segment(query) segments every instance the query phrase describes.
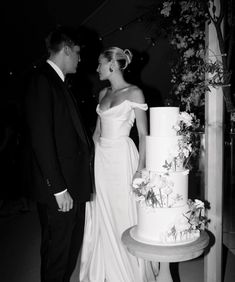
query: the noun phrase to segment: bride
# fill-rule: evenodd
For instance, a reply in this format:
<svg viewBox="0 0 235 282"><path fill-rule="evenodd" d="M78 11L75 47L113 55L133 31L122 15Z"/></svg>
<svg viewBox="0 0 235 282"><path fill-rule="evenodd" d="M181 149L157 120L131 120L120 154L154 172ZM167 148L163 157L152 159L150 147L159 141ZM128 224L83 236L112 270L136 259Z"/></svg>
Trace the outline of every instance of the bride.
<svg viewBox="0 0 235 282"><path fill-rule="evenodd" d="M109 80L110 86L101 91L99 97L99 103L97 107L97 112L98 116L93 138L95 145L95 180L96 190L93 201L87 203L86 210L86 218L80 269L80 282L144 282L154 278L150 263L137 258L131 255L123 244L121 240L122 233L128 228L136 224L137 220L136 204L131 192L131 184L133 179L139 176L140 170L145 166L145 137L147 133L147 119L146 114L147 106L142 92L136 85L131 85L124 80L123 71L131 62L133 56L129 50L123 50L117 47L113 47L105 50L99 57L99 64L97 70L99 74L100 80ZM139 140L139 153L129 134L135 120L138 132Z"/></svg>

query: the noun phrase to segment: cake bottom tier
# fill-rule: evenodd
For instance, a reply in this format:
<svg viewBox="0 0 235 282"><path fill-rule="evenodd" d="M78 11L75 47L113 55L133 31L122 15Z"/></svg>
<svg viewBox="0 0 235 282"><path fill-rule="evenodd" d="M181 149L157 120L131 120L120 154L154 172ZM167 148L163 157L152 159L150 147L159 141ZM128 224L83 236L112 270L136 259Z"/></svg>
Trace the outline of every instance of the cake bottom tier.
<svg viewBox="0 0 235 282"><path fill-rule="evenodd" d="M137 226L133 229L132 233L132 237L138 241L149 244L158 245L172 245L185 244L196 240L200 235L200 230L193 230L187 219L188 206L187 204L181 207L169 208L155 208L147 207L144 205L138 204L138 222Z"/></svg>

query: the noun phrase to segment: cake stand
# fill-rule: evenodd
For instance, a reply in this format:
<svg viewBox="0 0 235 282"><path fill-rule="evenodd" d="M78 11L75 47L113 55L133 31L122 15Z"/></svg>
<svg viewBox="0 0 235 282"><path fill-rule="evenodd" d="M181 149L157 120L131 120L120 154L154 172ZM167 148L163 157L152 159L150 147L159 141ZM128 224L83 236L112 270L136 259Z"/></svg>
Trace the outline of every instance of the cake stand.
<svg viewBox="0 0 235 282"><path fill-rule="evenodd" d="M160 264L160 269L156 281L150 281L153 282L173 282L173 280L170 271L170 262L177 262L190 260L196 258L202 254L209 243L209 236L206 231L202 231L200 237L195 241L185 244L181 244L172 246L152 245L140 242L134 239L131 234L131 230L137 226L133 226L126 230L122 235L122 241L132 255L145 259L145 260L159 262Z"/></svg>

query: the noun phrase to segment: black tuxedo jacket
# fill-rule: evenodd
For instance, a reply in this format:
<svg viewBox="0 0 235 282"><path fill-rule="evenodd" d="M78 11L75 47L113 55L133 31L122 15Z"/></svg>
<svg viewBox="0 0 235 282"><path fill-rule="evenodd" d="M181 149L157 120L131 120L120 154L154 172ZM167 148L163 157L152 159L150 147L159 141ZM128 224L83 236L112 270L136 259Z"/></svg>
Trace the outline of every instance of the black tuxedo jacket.
<svg viewBox="0 0 235 282"><path fill-rule="evenodd" d="M49 64L46 63L34 73L30 81L25 101L26 119L30 142L30 152L32 183L31 189L33 197L36 201L55 204L55 199L54 194L67 189L73 198L81 202L89 200L93 184L93 143L91 139L87 134L83 125L75 100L64 83L55 71Z"/></svg>

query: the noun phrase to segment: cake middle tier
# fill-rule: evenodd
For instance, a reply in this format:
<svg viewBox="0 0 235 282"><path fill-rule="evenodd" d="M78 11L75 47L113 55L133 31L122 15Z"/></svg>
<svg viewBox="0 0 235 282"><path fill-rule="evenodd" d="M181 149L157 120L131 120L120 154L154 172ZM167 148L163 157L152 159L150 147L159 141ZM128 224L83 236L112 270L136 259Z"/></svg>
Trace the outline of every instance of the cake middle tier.
<svg viewBox="0 0 235 282"><path fill-rule="evenodd" d="M180 207L184 206L187 202L188 198L188 178L189 170L185 170L180 172L172 172L164 174L152 171L149 172L149 187L151 187L153 193L155 198L155 203L156 207Z"/></svg>
<svg viewBox="0 0 235 282"><path fill-rule="evenodd" d="M173 159L177 154L179 140L183 137L179 136L165 137L160 137L146 136L146 166L147 170L155 171L159 171L160 172L165 170L163 166L164 166L168 163L172 163ZM180 168L175 168L173 164L172 166L172 170L180 170Z"/></svg>

